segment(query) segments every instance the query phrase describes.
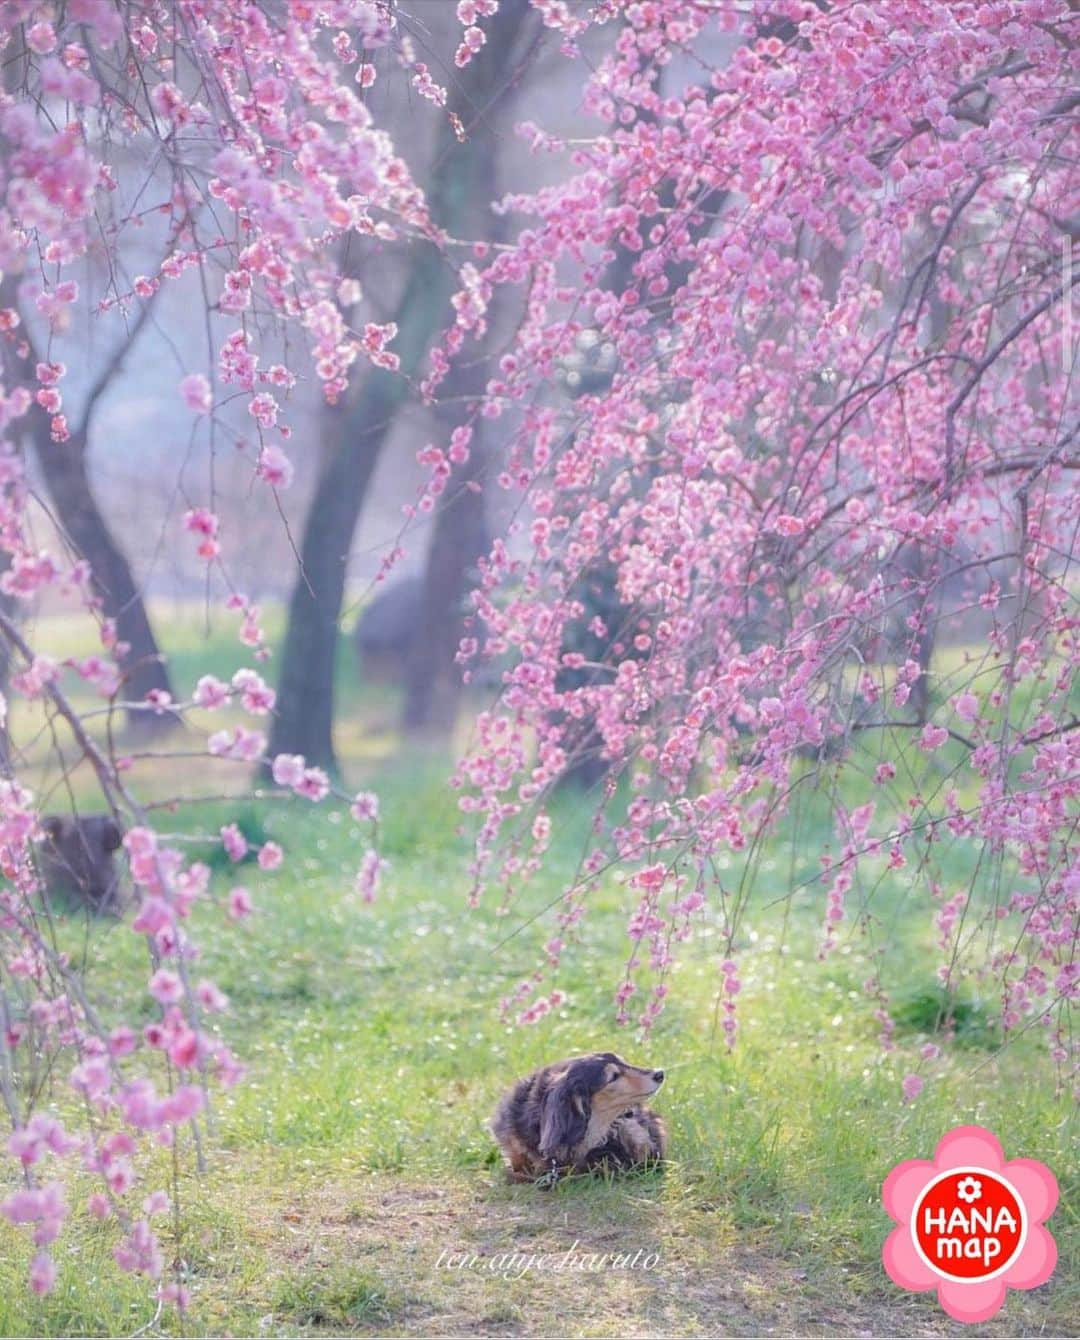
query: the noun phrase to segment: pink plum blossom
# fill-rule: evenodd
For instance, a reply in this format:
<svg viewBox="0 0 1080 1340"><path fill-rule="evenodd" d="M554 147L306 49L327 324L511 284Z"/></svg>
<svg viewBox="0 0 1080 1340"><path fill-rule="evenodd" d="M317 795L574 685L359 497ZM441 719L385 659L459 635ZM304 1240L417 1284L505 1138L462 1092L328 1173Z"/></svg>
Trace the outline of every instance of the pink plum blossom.
<svg viewBox="0 0 1080 1340"><path fill-rule="evenodd" d="M939 749L948 739L948 730L943 727L928 723L924 728L920 736L919 743L921 748L929 752Z"/></svg>
<svg viewBox="0 0 1080 1340"><path fill-rule="evenodd" d="M181 396L187 408L198 414L204 414L209 413L212 407L212 395L209 382L203 374L195 373L187 376L180 382L180 390Z"/></svg>
<svg viewBox="0 0 1080 1340"><path fill-rule="evenodd" d="M379 811L379 803L377 795L371 792L359 792L355 796L350 807L350 814L358 821L368 821L373 822L378 819Z"/></svg>
<svg viewBox="0 0 1080 1340"><path fill-rule="evenodd" d="M915 1074L909 1074L904 1077L902 1084L902 1089L904 1100L910 1103L915 1101L921 1093L925 1085L923 1078Z"/></svg>
<svg viewBox="0 0 1080 1340"><path fill-rule="evenodd" d="M241 920L249 916L254 909L249 891L240 885L230 891L228 898L229 914L234 920Z"/></svg>
<svg viewBox="0 0 1080 1340"><path fill-rule="evenodd" d="M288 488L293 482L295 471L291 459L279 448L271 444L262 448L259 454L256 471L260 479L275 488Z"/></svg>
<svg viewBox="0 0 1080 1340"><path fill-rule="evenodd" d="M315 767L306 767L300 780L295 787L297 794L301 795L314 802L320 802L329 792L329 780L326 774L322 769Z"/></svg>
<svg viewBox="0 0 1080 1340"><path fill-rule="evenodd" d="M230 860L234 862L242 861L248 852L248 843L236 823L221 827L220 834L224 848Z"/></svg>
<svg viewBox="0 0 1080 1340"><path fill-rule="evenodd" d="M962 720L970 722L977 719L979 710L979 700L972 692L964 692L956 697L953 703L954 709Z"/></svg>
<svg viewBox="0 0 1080 1340"><path fill-rule="evenodd" d="M55 1286L56 1274L56 1267L52 1257L47 1251L37 1252L32 1261L30 1271L30 1287L35 1294L42 1295L50 1293Z"/></svg>
<svg viewBox="0 0 1080 1340"><path fill-rule="evenodd" d="M172 1004L182 999L183 989L179 976L170 969L158 969L150 979L149 988L151 993L161 1004Z"/></svg>
<svg viewBox="0 0 1080 1340"><path fill-rule="evenodd" d="M208 710L216 710L228 704L230 694L228 686L213 675L204 675L198 680L193 695L193 701L199 706Z"/></svg>
<svg viewBox="0 0 1080 1340"><path fill-rule="evenodd" d="M276 784L292 788L299 786L303 780L305 768L305 759L300 755L278 754L272 762L272 776Z"/></svg>
<svg viewBox="0 0 1080 1340"><path fill-rule="evenodd" d="M266 841L259 849L257 859L259 867L265 871L270 871L280 867L283 860L283 851L279 844L272 841Z"/></svg>

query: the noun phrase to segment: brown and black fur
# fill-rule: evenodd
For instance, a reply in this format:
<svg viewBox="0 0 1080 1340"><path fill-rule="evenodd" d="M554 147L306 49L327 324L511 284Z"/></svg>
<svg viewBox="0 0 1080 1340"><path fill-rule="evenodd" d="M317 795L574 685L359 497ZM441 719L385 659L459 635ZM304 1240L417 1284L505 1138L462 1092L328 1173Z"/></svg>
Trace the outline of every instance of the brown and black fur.
<svg viewBox="0 0 1080 1340"><path fill-rule="evenodd" d="M500 1102L492 1122L492 1131L502 1150L512 1180L529 1181L606 1166L613 1169L627 1169L663 1159L666 1149L666 1132L661 1118L639 1100L656 1092L663 1081L663 1071L633 1066L612 1052L606 1052L570 1059L542 1068L516 1083Z"/></svg>
<svg viewBox="0 0 1080 1340"><path fill-rule="evenodd" d="M122 834L118 825L108 814L76 816L51 814L42 819L43 838L39 848L39 865L46 892L51 897L83 904L97 914L120 913L123 900L115 853L121 847Z"/></svg>

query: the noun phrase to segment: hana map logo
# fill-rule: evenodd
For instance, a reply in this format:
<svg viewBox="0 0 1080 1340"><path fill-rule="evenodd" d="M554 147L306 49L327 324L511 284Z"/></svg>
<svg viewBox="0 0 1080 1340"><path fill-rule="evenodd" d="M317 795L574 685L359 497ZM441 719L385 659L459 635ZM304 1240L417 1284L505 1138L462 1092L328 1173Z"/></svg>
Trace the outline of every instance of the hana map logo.
<svg viewBox="0 0 1080 1340"><path fill-rule="evenodd" d="M1055 1240L1042 1223L1053 1213L1058 1199L1057 1179L1043 1163L1030 1159L1005 1160L1001 1144L990 1131L978 1126L955 1127L938 1144L933 1161L910 1159L896 1166L885 1181L882 1194L884 1208L897 1225L884 1244L882 1258L886 1272L898 1286L915 1292L936 1288L939 1305L954 1319L971 1324L994 1317L1004 1302L1007 1288L1031 1289L1048 1280L1058 1259Z"/></svg>

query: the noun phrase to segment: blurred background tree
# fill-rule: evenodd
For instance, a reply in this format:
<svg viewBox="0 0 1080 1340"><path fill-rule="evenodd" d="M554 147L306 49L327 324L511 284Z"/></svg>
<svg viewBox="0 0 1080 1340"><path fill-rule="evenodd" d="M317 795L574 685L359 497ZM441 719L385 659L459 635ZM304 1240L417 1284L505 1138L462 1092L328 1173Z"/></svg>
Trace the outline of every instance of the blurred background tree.
<svg viewBox="0 0 1080 1340"><path fill-rule="evenodd" d="M338 771L333 741L335 663L352 539L378 460L430 347L449 319L456 275L438 246L417 241L392 319L397 329L393 347L401 361L396 373L373 367L354 379L339 405L324 407L320 419L322 466L299 545L299 571L289 604L270 753L300 753L311 762ZM535 54L540 21L528 0L505 0L489 27L484 48L462 71L454 71L424 190L432 221L452 248L493 237L492 195L501 136L496 131ZM405 722L413 730L438 722L446 730L456 699L455 654L468 573L484 547L487 533L482 499L468 487L484 466L481 448L439 506L417 626L418 640L410 654ZM455 384L449 394L458 412L460 398L477 396L483 390L485 363L478 361L454 369Z"/></svg>

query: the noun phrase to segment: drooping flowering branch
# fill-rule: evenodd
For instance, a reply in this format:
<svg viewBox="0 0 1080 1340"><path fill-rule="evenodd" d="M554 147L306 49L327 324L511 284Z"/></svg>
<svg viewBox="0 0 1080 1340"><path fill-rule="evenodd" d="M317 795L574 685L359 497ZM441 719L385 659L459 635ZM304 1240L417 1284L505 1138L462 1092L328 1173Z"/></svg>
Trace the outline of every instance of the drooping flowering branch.
<svg viewBox="0 0 1080 1340"><path fill-rule="evenodd" d="M488 385L488 408L512 425L505 485L527 499L533 519L518 544L493 550L477 602L490 653L514 658L499 707L480 718L480 744L458 770L465 808L478 814L474 902L488 883L515 890L540 867L550 830L546 801L583 749L599 750L610 772L594 841L557 911L560 931L548 947L549 971L605 870L630 866L629 970L616 998L623 1020L639 987L653 985L637 1020L647 1028L664 1005L672 941L717 883L702 876L719 853L751 855L814 778L834 776L838 857L825 853L824 953L835 945L853 885L908 866L924 877L944 919L969 923L941 970L945 984L987 966L997 978L1003 1028L1036 1019L1050 1027L1056 1059L1066 1061L1067 1012L1079 989L1075 955L1080 888L1072 814L1080 775L1080 735L1068 700L1078 653L1070 574L1077 524L1076 342L1067 316L1079 275L1066 264L1078 196L1075 15L1064 1L824 6L799 1L629 4L614 50L589 81L585 105L615 129L567 148L576 169L563 184L505 202L534 220L481 274L481 290L519 286L527 307L517 339ZM936 852L947 839L986 855L1007 881L992 906L947 886ZM611 376L598 391L562 404L547 388L584 339L610 350ZM948 674L933 653L951 624L986 640ZM508 1002L531 1021L550 1008L541 969ZM614 293L602 281L618 250L633 255L626 286ZM876 799L850 807L841 780L870 774ZM724 961L726 1029L733 1036L737 968ZM597 613L589 585L608 566L615 596ZM527 126L535 151L560 149L557 137ZM729 944L739 929L727 905L718 910ZM627 780L631 800L615 805L615 778ZM588 620L589 656L575 630Z"/></svg>
<svg viewBox="0 0 1080 1340"><path fill-rule="evenodd" d="M1045 1020L1066 1063L1080 887L1073 832L1080 738L1068 700L1077 654L1073 590L1078 457L1070 252L1077 210L1075 47L1066 0L821 5L803 0L643 0L622 4L532 0L569 59L601 27L609 45L585 79L585 109L611 130L566 146L541 127L522 128L533 149L570 155L564 181L502 207L529 218L512 243L462 262L451 327L418 394L428 400L483 331L494 290L520 291L524 314L476 412L508 426L500 479L527 518L492 548L477 601L484 652L512 659L500 705L483 716L458 778L478 819L473 901L493 882L510 896L541 868L552 831L550 791L591 751L608 771L592 841L557 905L544 968L512 996L522 1020L540 1019L562 996L537 989L571 943L600 878L628 871L628 948L616 1014L649 1027L665 1006L673 955L708 910L725 938L719 1001L724 1036L737 1036L744 884L724 887L715 862L731 851L746 865L814 779L832 778L837 851L822 852L824 954L888 870L918 873L933 896L944 983L983 968L996 976L1006 1030ZM290 0L277 7L209 0L71 0L63 9L17 0L0 8L6 80L0 110L0 267L19 293L0 313L5 372L0 389L0 590L18 607L54 591L72 596L99 621L103 652L61 665L31 644L9 613L0 625L11 659L10 692L72 738L122 825L157 1016L145 1030L99 1020L40 897L34 851L40 804L17 776L23 742L13 736L0 792L0 1093L26 1183L2 1208L35 1236L34 1288L52 1287L51 1247L68 1211L63 1170L76 1155L101 1181L87 1208L123 1225L118 1264L160 1279L164 1258L152 1222L168 1206L163 1189L139 1184L149 1145L196 1141L207 1101L240 1067L205 1022L227 1004L215 982L199 977L193 925L210 906L209 873L156 831L111 733L112 712L243 712L207 735L201 757L268 770L276 787L320 804L331 780L297 754L269 757L260 724L274 709L274 692L253 666L131 703L116 626L101 611L88 568L40 549L19 445L31 422L66 440L70 376L56 350L79 304L104 321L139 312L164 286L196 284L206 316L207 360L180 379L176 405L218 440L230 396L248 410L255 507L293 481L287 402L298 372L262 340L288 330L332 401L361 363L396 372L393 325L357 317L356 284L333 261L344 236L380 243L414 234L445 248L417 187L364 100L386 49L424 99L445 109L447 93L399 39L394 6L381 0ZM229 583L230 544L211 491L184 513L185 541L229 591L241 642L260 665L269 654L257 607ZM994 906L949 882L937 855L947 841L968 847L1001 876ZM433 483L414 511L424 513L469 455L471 420L425 452ZM497 0L460 0L457 69L484 50ZM953 671L934 653L950 622L976 619L984 643ZM130 280L116 258L149 218L163 259ZM40 1109L46 1071L70 1081L64 1121ZM374 897L382 866L374 841L357 863L360 897ZM893 1031L880 972L869 985L885 1046ZM219 838L231 861L247 855L248 836L228 823ZM251 893L237 884L225 902L236 920L252 912ZM83 711L64 685L73 672L99 705ZM362 793L352 813L375 828L378 802ZM265 842L258 865L275 870L286 854ZM591 383L577 369L599 350L603 371ZM161 1296L185 1305L180 1277ZM578 376L572 404L555 388Z"/></svg>
<svg viewBox="0 0 1080 1340"><path fill-rule="evenodd" d="M392 330L369 322L354 330L346 319L334 244L345 235L377 240L432 232L421 193L363 100L374 74L371 53L394 42L394 8L381 0L290 3L271 11L257 4L74 1L62 8L18 0L0 11L5 88L0 103L0 269L4 273L0 397L0 587L11 608L0 616L10 696L33 704L48 724L63 778L80 759L88 762L103 802L118 822L137 903L131 928L148 946L148 990L159 1016L145 1028L102 1020L62 947L38 870L39 799L17 779L28 742L10 731L0 797L0 1093L11 1129L6 1148L23 1170L24 1187L0 1202L0 1213L33 1234L32 1288L47 1293L56 1276L49 1250L68 1214L67 1171L76 1157L99 1181L85 1208L120 1224L117 1264L159 1282L159 1299L186 1306L183 1278L163 1281L164 1255L152 1221L170 1207L166 1190L145 1187L151 1145L177 1147L186 1130L202 1164L201 1118L216 1088L237 1082L242 1066L206 1022L228 1004L217 984L196 972L199 953L192 929L211 905L208 866L190 860L160 835L126 775L134 759L113 736L114 713L183 716L223 709L263 718L274 709L274 692L254 668L240 667L228 683L204 675L185 701L159 686L140 699L114 622L101 616L101 574L39 548L20 446L29 432L47 449L68 439L68 370L55 351L78 306L138 330L161 287L194 275L205 297L207 338L220 314L239 325L218 347L214 364L183 378L178 395L189 411L217 423L223 387L242 392L259 442L252 473L262 487L287 488L293 475L280 401L297 379L280 361L262 368L256 342L268 330L294 328L328 399L338 397L357 358L393 368ZM76 599L101 628L102 654L58 663L23 636L18 611L50 592ZM334 790L321 772L295 757L268 758L261 730L233 723L207 736L200 756L267 768L280 788L318 803ZM212 507L193 506L184 519L205 561L223 568L225 540ZM127 242L152 218L163 256L155 272L124 281ZM235 591L226 603L241 615L240 640L260 660L267 655L257 607ZM357 893L374 898L383 865L373 845L358 860ZM246 856L248 840L235 824L224 826L220 841L232 862ZM353 814L377 832L378 801L366 792L352 800ZM249 891L237 885L224 901L229 915L240 920L253 911ZM280 845L266 841L257 852L261 870L275 870L285 858ZM77 706L65 683L72 671L100 705ZM58 1117L45 1110L53 1073L62 1080ZM85 289L103 274L100 293Z"/></svg>

